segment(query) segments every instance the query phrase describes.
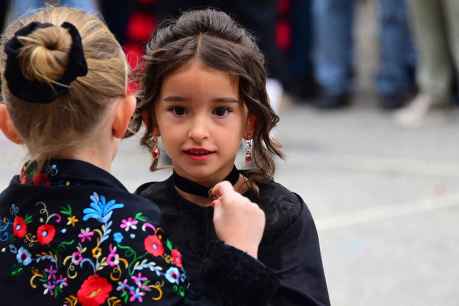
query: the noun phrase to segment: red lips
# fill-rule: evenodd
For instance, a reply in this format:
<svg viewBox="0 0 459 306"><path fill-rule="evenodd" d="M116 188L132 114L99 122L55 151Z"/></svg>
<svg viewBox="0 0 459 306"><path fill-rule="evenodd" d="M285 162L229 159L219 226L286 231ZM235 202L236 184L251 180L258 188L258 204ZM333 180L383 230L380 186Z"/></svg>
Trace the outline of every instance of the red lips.
<svg viewBox="0 0 459 306"><path fill-rule="evenodd" d="M185 153L192 155L207 155L213 153L214 153L214 151L210 151L206 149L200 148L192 148L190 149L184 150Z"/></svg>
<svg viewBox="0 0 459 306"><path fill-rule="evenodd" d="M211 151L203 148L190 148L192 149L188 149L184 150L184 153L188 155L192 160L199 161L204 161L208 159L211 154L215 153L215 151Z"/></svg>

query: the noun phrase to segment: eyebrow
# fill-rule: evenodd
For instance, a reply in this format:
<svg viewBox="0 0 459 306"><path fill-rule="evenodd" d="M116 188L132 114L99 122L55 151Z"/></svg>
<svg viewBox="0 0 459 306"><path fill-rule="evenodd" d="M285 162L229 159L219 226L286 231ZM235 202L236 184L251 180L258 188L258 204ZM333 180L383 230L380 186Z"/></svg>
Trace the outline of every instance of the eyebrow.
<svg viewBox="0 0 459 306"><path fill-rule="evenodd" d="M212 102L219 103L237 103L241 102L236 98L232 97L219 97L212 99ZM189 100L188 98L181 96L167 96L163 98L162 101L169 102L185 102Z"/></svg>

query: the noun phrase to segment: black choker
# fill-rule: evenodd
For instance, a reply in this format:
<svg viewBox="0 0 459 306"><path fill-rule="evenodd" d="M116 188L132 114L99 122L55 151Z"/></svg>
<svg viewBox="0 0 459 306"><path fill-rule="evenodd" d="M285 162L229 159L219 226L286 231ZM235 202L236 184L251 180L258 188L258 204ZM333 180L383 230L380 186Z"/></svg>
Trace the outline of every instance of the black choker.
<svg viewBox="0 0 459 306"><path fill-rule="evenodd" d="M181 190L191 194L200 196L205 198L209 197L209 193L213 186L212 187L208 187L201 185L186 178L180 176L174 171L172 175L172 178L175 186ZM238 169L234 166L232 170L228 176L223 179L228 181L234 186L237 182L239 178L239 173Z"/></svg>

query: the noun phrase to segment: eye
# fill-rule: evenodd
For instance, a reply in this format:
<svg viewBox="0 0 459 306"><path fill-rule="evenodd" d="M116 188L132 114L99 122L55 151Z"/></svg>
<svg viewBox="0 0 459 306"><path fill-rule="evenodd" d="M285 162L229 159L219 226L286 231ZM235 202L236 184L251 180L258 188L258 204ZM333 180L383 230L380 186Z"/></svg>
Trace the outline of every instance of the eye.
<svg viewBox="0 0 459 306"><path fill-rule="evenodd" d="M222 118L227 116L233 110L229 107L225 106L218 106L220 107L216 107L212 112L214 114L218 117L220 117Z"/></svg>
<svg viewBox="0 0 459 306"><path fill-rule="evenodd" d="M186 114L186 108L182 106L172 106L167 109L167 110L177 116L182 116Z"/></svg>

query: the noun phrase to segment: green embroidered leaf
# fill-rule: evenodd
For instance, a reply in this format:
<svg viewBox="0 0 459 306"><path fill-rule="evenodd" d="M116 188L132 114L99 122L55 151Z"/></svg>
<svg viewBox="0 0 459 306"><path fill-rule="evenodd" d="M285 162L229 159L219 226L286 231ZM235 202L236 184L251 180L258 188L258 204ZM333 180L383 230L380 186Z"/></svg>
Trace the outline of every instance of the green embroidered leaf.
<svg viewBox="0 0 459 306"><path fill-rule="evenodd" d="M70 216L72 215L72 209L70 205L68 203L65 208L64 206L60 211L63 215Z"/></svg>
<svg viewBox="0 0 459 306"><path fill-rule="evenodd" d="M26 214L25 219L26 224L30 224L32 221L32 216L31 215L27 215Z"/></svg>
<svg viewBox="0 0 459 306"><path fill-rule="evenodd" d="M122 291L124 292L122 293L121 297L123 300L125 304L127 304L129 297L129 296L126 291Z"/></svg>
<svg viewBox="0 0 459 306"><path fill-rule="evenodd" d="M170 250L174 249L173 248L172 242L168 239L166 241L166 247Z"/></svg>
<svg viewBox="0 0 459 306"><path fill-rule="evenodd" d="M72 241L63 241L55 248L56 252L54 253L60 253L64 251L70 247L74 244L74 240L70 240Z"/></svg>
<svg viewBox="0 0 459 306"><path fill-rule="evenodd" d="M61 293L62 293L62 289L61 287L57 287L54 292L56 298L58 298Z"/></svg>
<svg viewBox="0 0 459 306"><path fill-rule="evenodd" d="M21 273L22 273L24 269L21 267L17 267L19 268L16 268L12 271L10 272L10 276L15 277Z"/></svg>
<svg viewBox="0 0 459 306"><path fill-rule="evenodd" d="M125 257L131 258L135 258L136 257L136 253L135 250L128 246L123 246L125 245L118 244L119 249L124 251L125 255Z"/></svg>
<svg viewBox="0 0 459 306"><path fill-rule="evenodd" d="M142 212L138 212L137 214L136 212L135 219L142 222L145 222L146 220L145 215L144 217Z"/></svg>

